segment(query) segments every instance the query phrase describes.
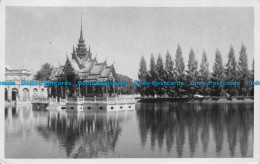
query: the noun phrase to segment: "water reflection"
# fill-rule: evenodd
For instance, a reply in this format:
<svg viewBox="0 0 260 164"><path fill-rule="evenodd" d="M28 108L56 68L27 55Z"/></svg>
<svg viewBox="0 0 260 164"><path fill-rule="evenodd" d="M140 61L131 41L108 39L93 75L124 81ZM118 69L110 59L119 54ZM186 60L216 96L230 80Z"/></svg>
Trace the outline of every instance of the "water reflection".
<svg viewBox="0 0 260 164"><path fill-rule="evenodd" d="M252 157L253 153L253 104L183 104L138 104L136 111L109 113L77 113L32 111L31 106L5 107L5 130L6 142L5 151L6 157L19 158L61 158L65 157L74 158L120 157Z"/></svg>
<svg viewBox="0 0 260 164"><path fill-rule="evenodd" d="M253 104L191 104L188 103L184 104L141 104L140 108L137 112L138 121L139 121L140 140L143 147L150 144L153 151L154 149L156 141L158 144L158 148L161 149L164 141L166 142L166 149L168 153L171 152L174 147L176 147L177 157L183 157L185 143L189 149L189 155L185 149L185 157L194 157L194 153L197 152L202 146L202 153L213 152L213 147L209 147L209 142L215 145L215 154L210 154L206 157L220 157L227 151L222 148L228 144L229 153L224 157L231 157L238 156L245 157L252 156L252 151L248 154L248 147L252 150L253 136ZM235 155L236 149L240 149L240 154ZM147 143L147 138L150 137L150 143ZM201 158L204 155L200 154ZM201 145L199 145L199 139Z"/></svg>
<svg viewBox="0 0 260 164"><path fill-rule="evenodd" d="M48 118L47 125L41 127L37 127L38 132L47 139L49 139L49 135L53 135L59 140L60 146L65 148L67 157L98 157L98 152L105 152L114 151L115 146L122 128L120 124L124 119L124 115L122 116L119 112L118 114L112 113L114 114L98 113L100 114L93 113L89 113L69 114L65 113L49 112ZM77 147L77 142L80 142L80 146Z"/></svg>

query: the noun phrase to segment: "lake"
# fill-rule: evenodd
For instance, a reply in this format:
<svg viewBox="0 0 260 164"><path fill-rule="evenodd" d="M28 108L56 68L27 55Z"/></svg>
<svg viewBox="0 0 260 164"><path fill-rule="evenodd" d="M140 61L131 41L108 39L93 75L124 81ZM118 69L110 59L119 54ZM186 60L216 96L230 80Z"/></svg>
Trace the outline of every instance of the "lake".
<svg viewBox="0 0 260 164"><path fill-rule="evenodd" d="M253 156L254 117L254 103L160 103L137 103L135 111L116 112L104 113L75 113L40 111L32 111L32 106L5 106L5 157L8 158L228 158L232 157L239 158L244 157L248 158Z"/></svg>

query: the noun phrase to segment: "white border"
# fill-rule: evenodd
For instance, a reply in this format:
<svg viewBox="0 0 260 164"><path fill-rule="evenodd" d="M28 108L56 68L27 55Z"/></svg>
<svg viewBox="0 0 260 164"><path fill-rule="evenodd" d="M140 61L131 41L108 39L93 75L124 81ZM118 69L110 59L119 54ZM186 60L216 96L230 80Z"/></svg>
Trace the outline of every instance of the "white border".
<svg viewBox="0 0 260 164"><path fill-rule="evenodd" d="M129 7L254 7L254 19L255 27L254 36L255 34L254 43L255 65L255 80L260 80L260 60L260 0L189 0L120 0L97 0L93 1L89 0L76 0L72 1L68 0L5 0L1 2L0 0L0 70L0 81L4 81L5 61L5 6L44 6L67 7L113 7L118 7L122 6ZM154 164L160 162L165 164L172 163L176 164L181 163L199 163L197 164L206 163L217 164L221 163L244 164L255 164L260 163L259 157L260 139L259 135L260 125L259 98L260 90L258 86L255 87L254 121L254 158L172 158L168 159L164 158L156 159L158 158L137 158L95 159L19 159L5 159L4 155L4 87L0 86L0 155L0 163L25 163L29 164L40 163L61 163L63 164L88 162L93 164L98 163L106 163L110 162L114 164L121 163L133 164L134 163L145 163Z"/></svg>

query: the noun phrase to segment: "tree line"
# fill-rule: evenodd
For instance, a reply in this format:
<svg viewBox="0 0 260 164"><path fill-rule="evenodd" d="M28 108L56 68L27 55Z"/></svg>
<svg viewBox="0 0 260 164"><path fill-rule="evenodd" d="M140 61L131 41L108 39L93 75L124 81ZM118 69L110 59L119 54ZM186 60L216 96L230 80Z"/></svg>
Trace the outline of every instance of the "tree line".
<svg viewBox="0 0 260 164"><path fill-rule="evenodd" d="M191 95L198 94L206 96L222 96L226 95L237 96L254 96L254 86L246 85L246 81L254 81L254 59L251 68L249 68L246 47L242 44L241 48L239 52L239 58L237 62L235 55L234 49L231 44L228 54L228 60L226 64L223 63L222 55L218 48L215 53L215 61L213 65L213 72L209 72L209 64L207 54L203 49L202 58L199 66L199 64L194 51L192 47L189 53L189 57L187 67L185 65L182 53L181 47L178 45L176 50L175 59L173 59L171 54L167 51L164 63L163 59L160 53L156 61L152 53L150 59L149 70L147 67L147 63L144 57L142 56L139 64L140 66L138 75L139 81L149 81L147 82L155 81L159 82L168 81L180 81L184 82L184 85L143 85L137 87L137 91L143 96L150 96L154 97L155 95L159 96L166 95L169 97L173 97L187 95ZM188 83L191 81L213 81L217 82L222 81L229 82L233 82L235 81L240 82L240 85L199 85L195 86Z"/></svg>

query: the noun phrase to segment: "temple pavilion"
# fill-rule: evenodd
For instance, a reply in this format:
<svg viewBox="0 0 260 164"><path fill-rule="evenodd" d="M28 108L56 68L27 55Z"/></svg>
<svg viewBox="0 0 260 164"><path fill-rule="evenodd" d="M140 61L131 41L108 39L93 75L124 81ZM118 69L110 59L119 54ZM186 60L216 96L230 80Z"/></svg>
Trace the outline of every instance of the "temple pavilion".
<svg viewBox="0 0 260 164"><path fill-rule="evenodd" d="M55 96L63 98L76 97L91 97L95 96L98 97L113 96L117 95L117 86L107 85L78 85L78 81L87 82L93 82L97 81L104 82L115 82L116 78L116 73L114 68L114 64L110 65L107 64L106 60L102 62L97 61L96 57L92 58L92 53L89 45L89 48L86 47L85 41L83 38L82 25L81 21L81 26L80 37L76 49L73 45L73 50L71 54L71 57L67 57L66 61L64 65L59 65L58 67L54 67L50 76L50 81L63 82L69 81L72 85L60 85L62 86L56 85L50 86L49 92L49 96Z"/></svg>

